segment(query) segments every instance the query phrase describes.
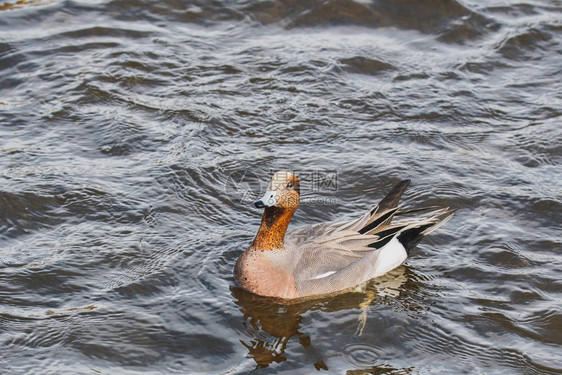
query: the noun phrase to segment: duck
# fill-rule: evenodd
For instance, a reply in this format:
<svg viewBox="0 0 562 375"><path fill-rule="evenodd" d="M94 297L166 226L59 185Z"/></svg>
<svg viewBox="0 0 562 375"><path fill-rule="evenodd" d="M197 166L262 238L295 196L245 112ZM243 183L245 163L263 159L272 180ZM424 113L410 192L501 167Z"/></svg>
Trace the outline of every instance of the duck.
<svg viewBox="0 0 562 375"><path fill-rule="evenodd" d="M379 203L355 220L324 222L305 226L287 232L288 227L300 203L300 180L291 171L278 171L273 176L263 196L254 203L255 207L264 209L260 226L251 244L237 259L234 269L235 280L244 289L258 295L283 299L294 299L320 296L340 292L357 287L374 278L381 276L403 264L410 253L424 237L448 221L456 210L436 206L399 210L398 202L411 181L405 180L399 181Z"/></svg>

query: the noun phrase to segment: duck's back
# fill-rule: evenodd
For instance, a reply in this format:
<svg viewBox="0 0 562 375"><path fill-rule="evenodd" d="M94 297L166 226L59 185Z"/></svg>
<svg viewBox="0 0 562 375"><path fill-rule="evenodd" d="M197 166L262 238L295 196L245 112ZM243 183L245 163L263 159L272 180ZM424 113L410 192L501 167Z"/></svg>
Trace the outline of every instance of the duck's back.
<svg viewBox="0 0 562 375"><path fill-rule="evenodd" d="M350 288L383 274L403 263L407 256L405 249L398 241L390 241L380 249L368 247L380 238L372 235L365 235L349 229L344 229L351 223L347 222L339 223L326 223L305 227L289 233L286 238L285 255L284 259L291 259L292 274L294 275L295 285L299 297L331 293Z"/></svg>

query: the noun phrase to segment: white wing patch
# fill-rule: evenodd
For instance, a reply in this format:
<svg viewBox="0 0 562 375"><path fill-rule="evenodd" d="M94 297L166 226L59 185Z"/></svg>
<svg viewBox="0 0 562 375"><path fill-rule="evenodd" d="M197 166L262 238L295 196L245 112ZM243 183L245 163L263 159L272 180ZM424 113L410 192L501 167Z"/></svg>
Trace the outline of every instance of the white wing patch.
<svg viewBox="0 0 562 375"><path fill-rule="evenodd" d="M380 276L402 264L407 258L407 253L404 247L398 240L395 236L391 241L380 249L378 255L374 274L370 276L373 277Z"/></svg>
<svg viewBox="0 0 562 375"><path fill-rule="evenodd" d="M319 279L327 277L337 272L338 271L330 271L316 276L308 280L310 280Z"/></svg>

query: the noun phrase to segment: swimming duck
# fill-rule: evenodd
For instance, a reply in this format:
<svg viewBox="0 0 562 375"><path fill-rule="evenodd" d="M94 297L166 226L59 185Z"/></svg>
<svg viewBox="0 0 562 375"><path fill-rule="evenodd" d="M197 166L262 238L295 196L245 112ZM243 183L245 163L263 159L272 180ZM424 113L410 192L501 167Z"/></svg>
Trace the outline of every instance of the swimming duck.
<svg viewBox="0 0 562 375"><path fill-rule="evenodd" d="M430 207L398 211L398 202L411 180L401 181L376 205L357 220L338 222L327 222L303 227L286 233L288 226L300 202L300 180L290 172L280 171L275 173L263 197L255 202L255 206L264 209L260 227L251 245L237 260L234 271L235 280L245 289L259 295L289 299L333 293L357 286L373 278L380 276L402 264L412 249L428 234L449 220L455 211L448 208ZM426 212L416 218L406 218L406 214Z"/></svg>

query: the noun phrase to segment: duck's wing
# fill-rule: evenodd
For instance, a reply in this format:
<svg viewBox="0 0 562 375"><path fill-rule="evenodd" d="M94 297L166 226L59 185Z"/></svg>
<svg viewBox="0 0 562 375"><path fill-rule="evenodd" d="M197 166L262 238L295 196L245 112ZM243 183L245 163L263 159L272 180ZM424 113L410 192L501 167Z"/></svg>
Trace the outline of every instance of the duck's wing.
<svg viewBox="0 0 562 375"><path fill-rule="evenodd" d="M334 228L335 224L344 225L348 223L331 223L328 225L315 228L310 227L294 236L290 236L290 242L286 237L285 250L291 253L295 260L293 273L297 282L309 280L321 279L327 275L335 273L364 257L366 253L373 252L375 249L369 247L370 244L378 240L378 236L367 235L363 235L357 232L346 230L341 231ZM322 236L312 237L307 237L308 234L321 232L322 231Z"/></svg>
<svg viewBox="0 0 562 375"><path fill-rule="evenodd" d="M398 212L397 203L410 181L406 180L396 185L382 201L359 219L354 221L326 223L305 227L290 233L289 238L293 241L286 244L297 260L294 264L294 274L300 296L335 292L352 287L370 279L381 275L400 265L406 258L408 253L425 236L446 222L455 212L447 208L439 209L432 207ZM413 214L423 213L424 215L408 218Z"/></svg>
<svg viewBox="0 0 562 375"><path fill-rule="evenodd" d="M293 273L299 296L304 296L331 293L353 287L373 278L380 276L397 267L405 261L409 252L423 237L437 228L450 219L454 212L447 209L441 209L433 211L421 218L400 220L386 225L382 230L369 234L363 234L347 230L331 232L329 236L318 238L297 248L293 248L293 253L298 260L294 265Z"/></svg>
<svg viewBox="0 0 562 375"><path fill-rule="evenodd" d="M389 193L376 205L373 207L359 219L345 222L329 222L312 225L299 228L286 234L293 239L297 245L318 237L329 237L336 231L340 236L344 236L348 232L356 234L368 234L375 231L379 227L384 226L390 223L394 215L398 214L397 210L399 201L403 193L410 183L410 180L403 180L393 187Z"/></svg>
<svg viewBox="0 0 562 375"><path fill-rule="evenodd" d="M286 240L288 239L291 243L292 246L299 246L310 242L315 240L315 239L328 237L335 232L339 231L351 222L325 222L323 223L315 224L302 227L289 231L286 236Z"/></svg>

